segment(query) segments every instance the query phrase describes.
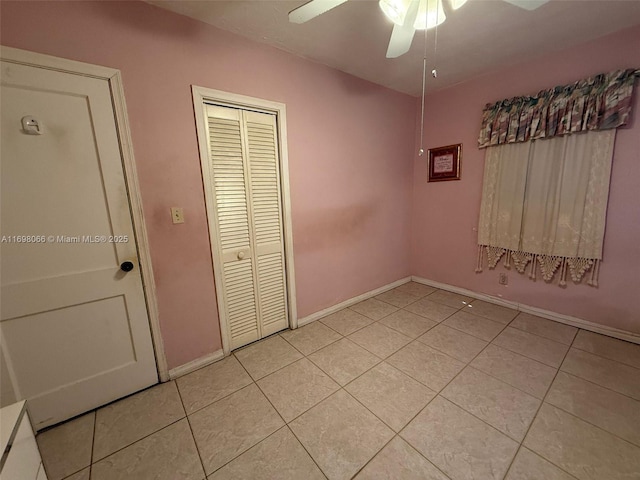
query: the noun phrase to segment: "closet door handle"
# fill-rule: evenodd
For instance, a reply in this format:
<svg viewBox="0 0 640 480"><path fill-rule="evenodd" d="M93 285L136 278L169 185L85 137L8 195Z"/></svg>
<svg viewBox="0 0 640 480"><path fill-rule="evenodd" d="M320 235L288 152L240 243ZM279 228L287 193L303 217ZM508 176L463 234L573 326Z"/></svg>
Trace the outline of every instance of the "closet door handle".
<svg viewBox="0 0 640 480"><path fill-rule="evenodd" d="M242 260L245 256L245 252L243 251L239 251L241 252L238 252L237 256L238 260Z"/></svg>

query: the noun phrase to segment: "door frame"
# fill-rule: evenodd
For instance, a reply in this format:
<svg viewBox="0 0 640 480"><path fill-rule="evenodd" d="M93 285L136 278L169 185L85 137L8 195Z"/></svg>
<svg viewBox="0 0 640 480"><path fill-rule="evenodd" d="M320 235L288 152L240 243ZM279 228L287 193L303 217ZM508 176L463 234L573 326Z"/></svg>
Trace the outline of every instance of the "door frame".
<svg viewBox="0 0 640 480"><path fill-rule="evenodd" d="M0 45L0 59L5 62L46 69L66 73L90 77L107 81L110 89L126 187L141 272L142 283L158 374L160 381L165 382L169 380L169 371L160 326L157 303L157 297L142 203L135 161L121 74L119 70L108 67L100 66Z"/></svg>
<svg viewBox="0 0 640 480"><path fill-rule="evenodd" d="M293 246L287 140L286 105L268 100L192 85L192 94L205 197L214 276L216 286L222 286L222 264L219 255L218 228L215 222L213 187L211 180L205 120L205 105L209 104L251 110L276 115L276 120L279 148L279 162L285 257L285 271L287 286L288 326L293 330L298 327ZM224 296L221 288L216 288L216 296L224 356L229 355L231 342L228 321L226 317Z"/></svg>

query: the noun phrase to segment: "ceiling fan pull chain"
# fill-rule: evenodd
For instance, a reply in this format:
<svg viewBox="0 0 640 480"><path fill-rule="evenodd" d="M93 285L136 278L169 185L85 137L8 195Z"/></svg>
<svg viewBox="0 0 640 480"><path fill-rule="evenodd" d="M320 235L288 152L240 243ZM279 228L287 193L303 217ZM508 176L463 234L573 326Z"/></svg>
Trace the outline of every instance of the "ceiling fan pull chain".
<svg viewBox="0 0 640 480"><path fill-rule="evenodd" d="M424 128L425 106L426 75L427 67L427 33L428 29L425 27L424 34L424 49L423 60L422 83L421 108L421 117L420 140L420 147L418 153L421 157L424 153ZM428 19L428 8L425 8L425 26Z"/></svg>
<svg viewBox="0 0 640 480"><path fill-rule="evenodd" d="M438 27L440 23L439 19L440 13L440 9L436 7L436 19L434 43L434 67L431 72L434 79L437 78L437 57L438 37ZM437 2L441 2L444 0L437 0Z"/></svg>
<svg viewBox="0 0 640 480"><path fill-rule="evenodd" d="M425 101L426 80L427 58L427 29L425 29L424 38L423 74L422 75L422 94L421 117L420 146L418 153L421 157L424 153L424 123ZM436 18L434 44L434 67L436 66L437 60L438 31L439 19L439 8L436 7ZM432 78L437 79L437 68L432 68L431 72ZM425 23L428 19L428 7L427 9ZM443 0L435 0L439 2Z"/></svg>
<svg viewBox="0 0 640 480"><path fill-rule="evenodd" d="M426 55L423 59L422 89L421 115L420 143L420 148L418 152L419 156L422 156L424 153L424 121L425 99L425 95L426 73ZM425 31L425 38L426 36L426 29Z"/></svg>

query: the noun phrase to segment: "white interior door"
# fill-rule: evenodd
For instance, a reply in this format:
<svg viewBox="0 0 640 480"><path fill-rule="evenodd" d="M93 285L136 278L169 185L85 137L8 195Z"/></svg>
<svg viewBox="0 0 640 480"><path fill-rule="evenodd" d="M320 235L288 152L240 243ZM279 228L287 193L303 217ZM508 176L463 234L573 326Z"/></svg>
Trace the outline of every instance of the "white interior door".
<svg viewBox="0 0 640 480"><path fill-rule="evenodd" d="M288 323L284 248L276 120L274 115L212 105L207 105L206 110L209 162L204 174L208 176L212 191L206 193L211 205L213 241L216 252L214 256L223 321L227 326L231 350L286 328Z"/></svg>
<svg viewBox="0 0 640 480"><path fill-rule="evenodd" d="M34 424L40 429L157 383L157 374L115 122L109 83L105 80L2 61L1 76L1 227L1 308L0 337L4 367L8 372L15 397L27 400ZM20 122L27 115L37 120L42 135L28 135Z"/></svg>

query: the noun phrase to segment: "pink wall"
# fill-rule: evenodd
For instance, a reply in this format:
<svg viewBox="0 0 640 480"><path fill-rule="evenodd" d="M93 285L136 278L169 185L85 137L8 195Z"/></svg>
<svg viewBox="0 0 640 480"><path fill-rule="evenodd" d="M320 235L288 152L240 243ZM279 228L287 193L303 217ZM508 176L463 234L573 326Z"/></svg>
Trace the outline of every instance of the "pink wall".
<svg viewBox="0 0 640 480"><path fill-rule="evenodd" d="M140 2L0 2L1 44L120 69L123 75L159 300L161 326L170 369L216 350L221 346L190 86L193 84L287 103L290 175L299 317L307 315L411 274L636 332L640 332L640 309L635 300L640 282L640 194L640 121L618 132L611 187L605 253L599 289L571 285L565 290L511 273L508 288L497 285L497 270L474 274L475 243L484 154L475 147L482 108L486 102L529 93L607 70L640 65L640 28L631 29L584 46L548 56L428 96L426 147L464 143L462 181L427 184L425 160L414 156L415 99ZM171 225L169 211L170 206L183 206L186 217L185 225ZM640 100L636 95L636 118Z"/></svg>
<svg viewBox="0 0 640 480"><path fill-rule="evenodd" d="M297 57L140 2L1 2L1 44L114 68L122 71L158 295L161 326L170 369L221 348L201 175L190 88L191 84L282 102L287 104L290 174L298 312L301 317L409 275L411 186L415 99ZM186 224L171 225L169 207L184 206Z"/></svg>
<svg viewBox="0 0 640 480"><path fill-rule="evenodd" d="M640 67L640 27L635 27L582 46L534 59L520 65L478 78L428 96L426 107L426 146L431 147L463 143L462 177L460 181L427 184L426 161L416 156L414 160L414 186L412 268L415 275L528 305L578 317L596 323L640 333L640 305L637 300L640 289L640 101L640 94L635 96L635 119L628 128L618 130L611 181L604 254L600 275L600 287L596 289L584 285L576 286L570 282L566 290L538 279L535 283L514 271L509 273L509 286L500 286L497 281L498 273L506 270L502 267L475 274L476 240L485 153L477 148L482 108L487 103L518 95L534 94L542 89L569 83L591 75L616 69Z"/></svg>

